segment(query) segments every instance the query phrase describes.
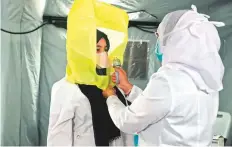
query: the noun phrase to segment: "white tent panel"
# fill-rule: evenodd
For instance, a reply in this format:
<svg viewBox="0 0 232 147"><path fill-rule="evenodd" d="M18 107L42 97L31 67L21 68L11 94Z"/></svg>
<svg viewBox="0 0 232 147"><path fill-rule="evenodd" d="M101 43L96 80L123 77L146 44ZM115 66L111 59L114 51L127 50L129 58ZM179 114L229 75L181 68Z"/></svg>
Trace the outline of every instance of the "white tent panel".
<svg viewBox="0 0 232 147"><path fill-rule="evenodd" d="M65 17L67 16L72 5L74 0L47 0L46 6L45 10L44 15L55 16L61 16Z"/></svg>
<svg viewBox="0 0 232 147"><path fill-rule="evenodd" d="M1 90L2 110L1 137L3 137L1 144L4 145L37 145L39 140L38 133L38 95L39 91L40 63L41 40L42 30L40 29L31 33L22 35L14 35L1 32L1 40L2 44L1 55L1 67L2 65L1 74ZM43 13L45 6L45 0L21 1L23 0L14 1L10 0L8 1L2 1L2 14L2 28L3 28L9 31L18 32L23 32L31 30L40 25L41 25Z"/></svg>

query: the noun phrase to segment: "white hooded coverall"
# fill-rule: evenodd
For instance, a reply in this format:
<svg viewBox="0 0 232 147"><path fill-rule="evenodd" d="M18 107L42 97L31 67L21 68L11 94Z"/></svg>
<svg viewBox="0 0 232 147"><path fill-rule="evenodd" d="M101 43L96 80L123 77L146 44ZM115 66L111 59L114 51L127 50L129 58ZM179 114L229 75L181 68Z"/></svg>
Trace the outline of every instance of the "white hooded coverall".
<svg viewBox="0 0 232 147"><path fill-rule="evenodd" d="M214 25L221 26L224 24L208 21L207 15L199 14L194 6L192 11L177 11L170 13L165 16L158 29L160 47L163 54L162 66L157 73L153 74L147 86L143 92L139 87L133 86L132 90L127 99L133 101L131 105L126 107L120 102L116 96L112 96L107 99L108 108L112 119L116 126L123 132L133 134L138 132L139 138L139 146L148 146L146 145L157 146L167 145L176 146L207 146L211 144L213 135L213 126L217 116L219 96L219 91L223 89L222 84L222 79L224 72L224 67L218 52L220 48L220 39L217 31Z"/></svg>

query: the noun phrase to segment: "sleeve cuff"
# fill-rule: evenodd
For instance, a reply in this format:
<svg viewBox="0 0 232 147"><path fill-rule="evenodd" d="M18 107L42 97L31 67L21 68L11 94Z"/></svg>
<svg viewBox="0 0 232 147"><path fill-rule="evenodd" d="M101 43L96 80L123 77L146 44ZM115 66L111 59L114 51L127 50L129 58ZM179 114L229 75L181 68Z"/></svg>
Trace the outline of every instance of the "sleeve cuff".
<svg viewBox="0 0 232 147"><path fill-rule="evenodd" d="M109 105L113 103L114 101L115 103L115 99L117 102L118 98L118 97L114 95L109 97L108 96L106 103L107 101L107 105Z"/></svg>
<svg viewBox="0 0 232 147"><path fill-rule="evenodd" d="M143 91L138 87L134 85L133 86L130 93L129 94L126 99L131 102L133 102Z"/></svg>
<svg viewBox="0 0 232 147"><path fill-rule="evenodd" d="M115 105L125 107L123 103L119 100L117 96L112 96L108 97L106 102L108 106L109 107Z"/></svg>

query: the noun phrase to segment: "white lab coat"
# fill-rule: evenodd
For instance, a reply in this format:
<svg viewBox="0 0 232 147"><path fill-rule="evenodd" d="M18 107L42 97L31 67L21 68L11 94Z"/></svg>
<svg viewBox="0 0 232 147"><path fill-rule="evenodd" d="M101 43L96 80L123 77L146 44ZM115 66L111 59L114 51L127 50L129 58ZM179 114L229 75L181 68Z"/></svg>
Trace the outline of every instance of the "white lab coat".
<svg viewBox="0 0 232 147"><path fill-rule="evenodd" d="M198 90L190 76L183 72L166 68L161 68L158 73L153 74L145 90L143 91L135 85L127 99L134 102L129 107L125 107L116 96L112 96L107 99L107 103L111 117L116 126L122 131L126 133L138 133L139 137L139 146L169 146L167 145L175 146L207 146L211 144L213 135L212 128L215 121L218 109L218 92L213 94L207 94Z"/></svg>
<svg viewBox="0 0 232 147"><path fill-rule="evenodd" d="M95 142L94 137L92 121L91 107L89 101L85 95L81 92L77 85L69 83L64 78L53 85L52 89L51 100L50 112L49 125L47 143L48 146L95 146ZM114 141L109 145L114 146L118 146L133 145L133 135L127 135L121 132L121 138Z"/></svg>

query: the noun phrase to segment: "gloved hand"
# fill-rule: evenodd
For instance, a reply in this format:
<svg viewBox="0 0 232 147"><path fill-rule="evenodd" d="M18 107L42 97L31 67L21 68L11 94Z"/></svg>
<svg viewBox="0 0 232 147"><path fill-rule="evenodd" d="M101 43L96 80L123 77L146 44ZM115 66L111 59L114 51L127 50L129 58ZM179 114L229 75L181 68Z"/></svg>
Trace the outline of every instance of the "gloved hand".
<svg viewBox="0 0 232 147"><path fill-rule="evenodd" d="M122 89L125 94L128 95L130 92L133 86L129 81L127 77L127 75L125 71L121 68L115 68L115 71L118 72L119 78L119 83L116 85L121 89ZM115 72L112 76L112 80L115 84L116 82L116 74Z"/></svg>

